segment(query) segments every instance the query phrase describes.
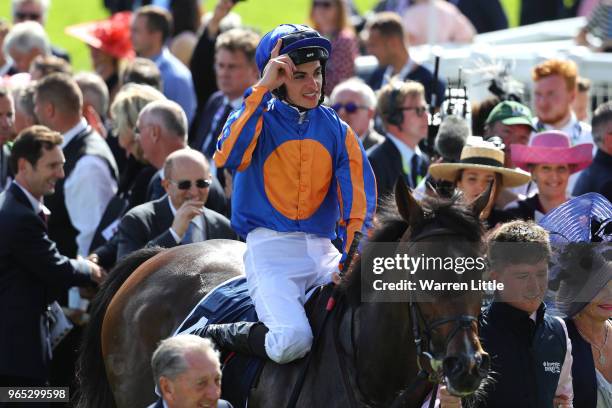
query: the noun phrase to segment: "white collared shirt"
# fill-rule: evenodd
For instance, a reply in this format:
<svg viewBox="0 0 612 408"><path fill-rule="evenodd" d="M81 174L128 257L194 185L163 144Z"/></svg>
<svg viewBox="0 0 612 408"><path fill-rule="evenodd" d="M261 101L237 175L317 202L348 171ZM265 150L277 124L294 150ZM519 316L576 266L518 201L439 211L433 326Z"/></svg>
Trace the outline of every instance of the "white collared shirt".
<svg viewBox="0 0 612 408"><path fill-rule="evenodd" d="M201 216L197 216L193 218L190 222L195 224L200 230L202 234L202 240L206 240L206 234L205 223L203 213ZM182 238L173 230L172 226L168 229L175 240L177 244L181 244ZM177 209L175 209L169 196L167 196L167 200L171 211L174 218L176 215Z"/></svg>
<svg viewBox="0 0 612 408"><path fill-rule="evenodd" d="M416 154L424 159L423 155L417 143L414 150L402 141L389 133L386 133L386 135L394 144L400 153L403 161L404 167L410 169L410 165L413 155Z"/></svg>
<svg viewBox="0 0 612 408"><path fill-rule="evenodd" d="M84 155L77 162L73 170L64 183L64 199L66 208L72 224L79 232L76 239L79 255L87 257L94 234L108 204L117 191L117 184L106 162L101 157L90 155ZM61 145L62 149L77 135L86 129L88 125L85 119L81 118L79 123L63 134L64 139Z"/></svg>

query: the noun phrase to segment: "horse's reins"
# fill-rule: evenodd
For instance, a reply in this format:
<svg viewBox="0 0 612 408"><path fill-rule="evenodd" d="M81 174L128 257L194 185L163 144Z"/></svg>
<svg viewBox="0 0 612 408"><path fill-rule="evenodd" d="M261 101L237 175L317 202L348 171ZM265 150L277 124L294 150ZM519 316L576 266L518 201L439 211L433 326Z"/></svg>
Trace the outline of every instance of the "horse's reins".
<svg viewBox="0 0 612 408"><path fill-rule="evenodd" d="M403 401L415 390L419 383L426 379L434 383L434 387L431 393L429 408L434 408L439 384L445 381L440 372L442 363L429 352L425 350L424 344L430 344L433 329L448 323L455 323L456 325L446 338L444 346L445 350L450 342L459 331L469 329L473 323L478 321L477 317L469 315L441 318L429 323L425 320L418 305L411 296L409 304L413 335L416 349L419 371L415 380L397 395L390 407L397 408L403 406ZM315 338L311 350L306 359L294 388L287 406L289 408L295 407L303 386L310 362L319 338L322 333L328 318L335 309L339 295L337 284L328 300L326 308L326 314ZM359 405L349 382L347 367L342 363L337 336L337 327L334 326L334 343L338 359L338 363L342 373L342 382L351 408L357 408ZM449 235L461 235L453 230L443 227L419 234L408 242L412 230L409 226L399 242L407 242L412 246L417 242L436 236ZM339 272L342 279L349 269L355 256L362 235L357 231L347 257L347 265ZM355 391L364 397L357 385ZM424 327L423 334L421 328L421 321Z"/></svg>
<svg viewBox="0 0 612 408"><path fill-rule="evenodd" d="M317 333L314 338L310 353L307 356L292 392L291 396L287 405L288 408L294 408L296 405L300 395L311 360L322 333L329 317L335 309L336 304L340 294L339 289L339 285L335 285L331 294L327 301L325 315ZM347 255L346 263L339 272L340 279L342 280L347 272L351 267L363 235L360 231L355 231L352 242ZM332 283L328 285L334 285Z"/></svg>
<svg viewBox="0 0 612 408"><path fill-rule="evenodd" d="M454 323L455 325L453 329L446 338L444 344L444 348L446 351L450 342L459 331L469 329L474 322L478 322L477 317L470 315L463 315L442 318L429 322L424 318L421 309L415 301L411 292L409 305L413 336L416 349L419 372L417 377L412 384L399 394L392 403L391 408L400 407L403 401L424 377L435 384L431 394L429 407L433 408L435 404L438 386L445 381L441 371L442 362L435 358L433 354L425 350L425 345L430 344L432 336L432 331L445 324ZM434 230L419 234L415 237L409 240L410 235L412 232L410 227L408 227L399 242L409 243L408 248L418 242L431 237L452 235L462 235L446 227L435 228ZM421 323L423 324L425 330L421 330Z"/></svg>

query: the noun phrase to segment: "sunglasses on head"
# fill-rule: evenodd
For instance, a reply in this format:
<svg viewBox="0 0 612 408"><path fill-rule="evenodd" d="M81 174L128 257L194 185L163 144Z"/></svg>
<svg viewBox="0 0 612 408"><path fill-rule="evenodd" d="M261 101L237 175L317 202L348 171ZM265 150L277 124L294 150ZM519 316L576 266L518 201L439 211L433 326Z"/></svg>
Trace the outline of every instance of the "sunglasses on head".
<svg viewBox="0 0 612 408"><path fill-rule="evenodd" d="M347 113L355 113L357 110L362 109L367 109L367 106L357 104L352 102L349 102L345 104L339 103L334 104L330 107L333 109L337 112L340 112L341 109L345 109Z"/></svg>
<svg viewBox="0 0 612 408"><path fill-rule="evenodd" d="M183 180L177 181L169 180L170 182L171 183L176 185L179 190L188 190L190 189L192 185L192 181L190 180ZM210 179L199 179L195 180L195 186L200 189L208 188L212 184L212 180Z"/></svg>
<svg viewBox="0 0 612 408"><path fill-rule="evenodd" d="M15 14L16 19L21 20L38 20L40 19L41 15L37 13L17 12Z"/></svg>

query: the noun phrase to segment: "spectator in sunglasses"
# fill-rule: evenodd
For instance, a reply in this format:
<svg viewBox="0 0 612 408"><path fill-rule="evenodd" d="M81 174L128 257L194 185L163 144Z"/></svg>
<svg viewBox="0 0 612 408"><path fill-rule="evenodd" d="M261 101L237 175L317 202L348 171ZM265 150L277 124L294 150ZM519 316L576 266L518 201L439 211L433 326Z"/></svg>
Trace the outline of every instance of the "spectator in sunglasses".
<svg viewBox="0 0 612 408"><path fill-rule="evenodd" d="M50 4L50 0L12 0L11 4L12 8L13 24L16 24L28 21L34 21L40 24L44 28L46 21ZM60 48L51 45L51 54L70 62L70 57L66 51Z"/></svg>
<svg viewBox="0 0 612 408"><path fill-rule="evenodd" d="M186 148L175 151L168 156L164 164L164 177L162 184L167 194L159 199L134 207L121 220L118 231L118 260L142 247L159 246L168 248L184 244L203 241L209 239L235 239L236 236L232 230L228 219L219 213L204 207L207 200L212 179L208 162L201 152Z"/></svg>
<svg viewBox="0 0 612 408"><path fill-rule="evenodd" d="M337 85L332 92L330 99L331 107L337 112L341 119L345 121L358 136L365 150L384 142L384 137L374 130L374 119L376 108L376 97L372 89L361 79L353 77Z"/></svg>

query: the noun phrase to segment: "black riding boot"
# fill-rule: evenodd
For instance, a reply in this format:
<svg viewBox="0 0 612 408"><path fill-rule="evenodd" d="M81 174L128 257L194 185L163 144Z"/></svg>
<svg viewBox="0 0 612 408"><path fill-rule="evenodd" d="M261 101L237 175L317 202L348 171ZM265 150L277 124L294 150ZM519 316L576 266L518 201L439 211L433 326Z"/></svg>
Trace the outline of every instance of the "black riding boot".
<svg viewBox="0 0 612 408"><path fill-rule="evenodd" d="M236 322L238 323L216 324L211 324L201 329L196 330L193 334L203 337L210 338L218 348L224 351L231 351L255 356L266 360L269 359L265 350L265 337L269 329L262 322Z"/></svg>

